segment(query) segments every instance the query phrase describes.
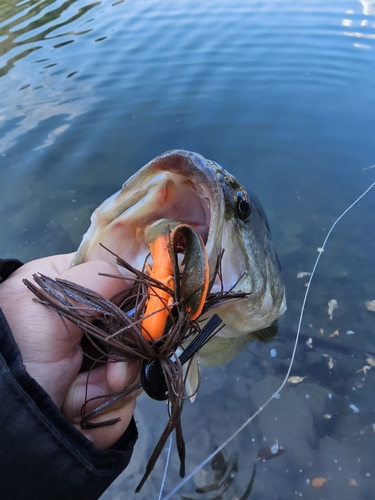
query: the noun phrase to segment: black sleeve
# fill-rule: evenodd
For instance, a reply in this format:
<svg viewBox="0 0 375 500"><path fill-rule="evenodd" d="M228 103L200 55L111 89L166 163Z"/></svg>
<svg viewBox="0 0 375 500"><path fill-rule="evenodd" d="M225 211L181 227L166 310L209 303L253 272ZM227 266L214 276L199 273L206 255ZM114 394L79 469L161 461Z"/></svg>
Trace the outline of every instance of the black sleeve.
<svg viewBox="0 0 375 500"><path fill-rule="evenodd" d="M0 259L0 283L2 283L6 279L17 269L23 265L24 264L20 261L16 259Z"/></svg>
<svg viewBox="0 0 375 500"><path fill-rule="evenodd" d="M120 440L110 449L106 451L99 450L72 425L65 418L47 394L27 372L23 364L20 352L4 316L0 309L0 480L0 497L5 500L11 499L24 500L86 500L97 499L126 467L129 463L137 435L136 425L133 419Z"/></svg>

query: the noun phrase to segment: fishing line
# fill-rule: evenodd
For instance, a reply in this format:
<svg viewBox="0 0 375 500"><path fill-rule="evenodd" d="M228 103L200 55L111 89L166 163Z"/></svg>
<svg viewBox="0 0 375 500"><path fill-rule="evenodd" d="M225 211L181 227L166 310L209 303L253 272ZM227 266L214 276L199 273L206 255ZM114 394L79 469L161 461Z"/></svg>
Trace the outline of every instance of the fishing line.
<svg viewBox="0 0 375 500"><path fill-rule="evenodd" d="M375 181L335 220L325 238L315 262L305 292L298 324L297 331L289 367L285 376L280 386L258 410L241 425L229 438L212 452L209 456L190 473L169 493L161 500L168 500L201 469L214 458L216 454L226 447L240 432L260 414L263 410L281 391L286 384L290 374L294 361L297 348L306 303L312 280L324 249L329 238L333 230L337 224L362 198L375 186Z"/></svg>
<svg viewBox="0 0 375 500"><path fill-rule="evenodd" d="M166 462L165 466L162 480L159 493L158 500L161 500L164 487L168 469L171 451L172 445L172 433L169 438L169 441L167 451L167 455Z"/></svg>

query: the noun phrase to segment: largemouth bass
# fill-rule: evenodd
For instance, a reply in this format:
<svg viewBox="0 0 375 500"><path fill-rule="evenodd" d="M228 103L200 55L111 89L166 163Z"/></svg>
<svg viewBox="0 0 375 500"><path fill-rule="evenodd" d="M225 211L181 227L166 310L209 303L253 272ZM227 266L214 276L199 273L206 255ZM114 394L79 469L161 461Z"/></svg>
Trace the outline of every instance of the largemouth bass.
<svg viewBox="0 0 375 500"><path fill-rule="evenodd" d="M220 252L224 249L222 260L222 282L217 278L212 290L217 293L221 289L248 293L245 298L229 301L210 310L203 319L207 319L216 312L226 325L203 349L200 356L203 365L221 364L230 360L253 338L265 340L276 332L266 329L286 310L284 286L282 281L279 262L272 242L270 230L265 211L255 194L247 191L235 178L215 162L205 159L201 154L180 150L173 150L156 157L124 183L122 189L103 202L92 214L91 223L73 260L72 265L99 258L115 263L115 258L102 248L101 243L137 269L142 269L149 251L149 244L155 240L166 227L172 228L180 223L189 224L199 233L205 243L211 277L214 272Z"/></svg>

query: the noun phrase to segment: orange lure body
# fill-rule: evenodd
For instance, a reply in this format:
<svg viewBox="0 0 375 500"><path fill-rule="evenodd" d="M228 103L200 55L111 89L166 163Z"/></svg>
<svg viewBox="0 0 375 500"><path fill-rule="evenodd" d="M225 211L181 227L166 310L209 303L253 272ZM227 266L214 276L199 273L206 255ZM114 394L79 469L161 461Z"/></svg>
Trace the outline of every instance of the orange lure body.
<svg viewBox="0 0 375 500"><path fill-rule="evenodd" d="M165 230L154 242L149 245L151 256L154 264L150 270L150 277L154 278L168 287L174 293L176 289L175 273L177 258L177 249L180 241L184 241L185 255L183 261L184 269L176 288L184 301L191 320L197 319L201 313L207 296L209 283L209 269L207 256L204 244L202 239L191 226L180 224L171 232ZM147 340L158 339L165 333L167 321L174 302L174 298L171 293L155 286L149 286L149 298L146 306L145 315L141 325L143 335Z"/></svg>
<svg viewBox="0 0 375 500"><path fill-rule="evenodd" d="M170 307L173 302L173 297L166 291L160 288L151 286L149 290L149 297L146 308L145 314L145 318L142 322L142 328L143 336L148 340L160 338L164 333L167 321L170 311ZM153 260L153 265L150 271L150 276L156 279L174 291L174 268L170 252L169 243L169 235L165 232L160 235L154 242L149 245L151 256Z"/></svg>

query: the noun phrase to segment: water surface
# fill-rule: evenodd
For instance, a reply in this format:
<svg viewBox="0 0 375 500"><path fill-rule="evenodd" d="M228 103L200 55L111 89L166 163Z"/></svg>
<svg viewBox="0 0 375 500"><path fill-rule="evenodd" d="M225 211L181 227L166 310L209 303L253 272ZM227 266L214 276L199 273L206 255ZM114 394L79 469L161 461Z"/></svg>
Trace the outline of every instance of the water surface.
<svg viewBox="0 0 375 500"><path fill-rule="evenodd" d="M271 345L253 344L228 366L205 370L198 399L184 409L183 423L187 445L187 470L192 470L262 404L280 384L289 362L306 280L297 278L298 271L310 271L326 233L338 215L374 180L375 169L363 170L375 164L375 2L362 0L312 1L173 1L5 0L0 5L0 142L1 200L0 204L1 254L26 260L76 249L94 208L151 158L168 149L181 148L196 151L220 163L260 196L267 212L283 269L288 295L288 311L280 322L280 338ZM366 361L350 354L350 347L375 352L374 314L365 310L364 301L374 299L375 249L374 226L375 195L373 191L338 224L324 254L309 296L302 332L312 338L325 339L337 329L340 335L330 340L349 349L300 346L292 375L307 376L301 384L287 388L224 452L228 462L238 453L238 468L227 492L197 493L193 480L184 487L184 498L232 498L244 495L259 450L278 441L287 452L271 461L259 463L250 499L373 499L374 480L374 370L357 373ZM140 435L131 466L103 496L104 500L130 497L165 421L166 407L141 397L137 412ZM165 454L137 499L158 498ZM164 492L170 491L179 482L177 457L174 450ZM321 491L314 490L309 482L317 475L331 480ZM339 305L331 321L326 310L329 299L336 299ZM207 465L195 484L211 481L212 469ZM159 423L145 420L151 410L161 415Z"/></svg>

